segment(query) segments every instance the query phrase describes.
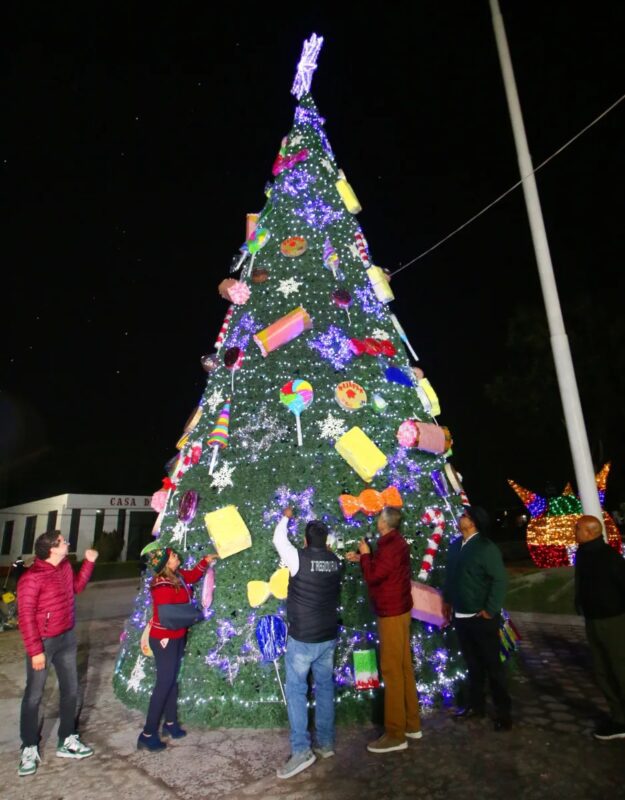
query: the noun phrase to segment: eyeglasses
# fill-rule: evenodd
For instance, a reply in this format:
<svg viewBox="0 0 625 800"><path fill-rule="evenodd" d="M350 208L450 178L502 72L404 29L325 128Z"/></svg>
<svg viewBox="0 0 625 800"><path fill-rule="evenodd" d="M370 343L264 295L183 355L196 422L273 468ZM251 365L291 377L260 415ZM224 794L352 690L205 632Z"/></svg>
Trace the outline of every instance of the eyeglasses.
<svg viewBox="0 0 625 800"><path fill-rule="evenodd" d="M52 546L56 547L60 546L64 544L68 544L67 540L66 540L62 537L56 541Z"/></svg>

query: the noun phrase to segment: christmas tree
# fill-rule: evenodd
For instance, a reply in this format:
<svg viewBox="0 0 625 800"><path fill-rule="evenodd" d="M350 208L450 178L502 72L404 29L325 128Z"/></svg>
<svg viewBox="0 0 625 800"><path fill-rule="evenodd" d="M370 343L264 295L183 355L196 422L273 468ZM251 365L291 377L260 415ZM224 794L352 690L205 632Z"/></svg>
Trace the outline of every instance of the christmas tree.
<svg viewBox="0 0 625 800"><path fill-rule="evenodd" d="M183 720L209 726L266 726L287 724L277 661L267 661L256 630L284 614L288 572L280 567L271 537L284 508L292 505L296 514L288 529L295 545L302 546L305 522L316 517L328 523L338 555L375 531L376 516L385 505L403 508L403 532L413 551L416 605L412 641L421 707L451 699L462 670L452 632L434 626L425 608L433 588L442 584L447 542L456 534L455 520L467 499L450 461L450 432L436 422L440 411L434 390L411 360L418 359L389 304L393 295L387 276L374 262L356 216L361 206L338 165L309 89L322 39L313 35L305 44L292 92L297 99L293 128L282 140L260 214L248 214L246 239L218 290L230 303L215 345L216 352L201 359L208 376L204 394L184 427L175 458L152 504L160 513L153 532L163 546L174 546L188 566L209 550L222 556L198 591L206 619L190 629L179 684L179 707ZM365 662L369 669L376 642L375 621L358 565L347 565L343 582L335 676L338 720L370 718L377 694L353 665ZM113 682L118 697L129 706L146 709L154 680L153 660L141 649L141 636L151 612L148 574L125 627Z"/></svg>

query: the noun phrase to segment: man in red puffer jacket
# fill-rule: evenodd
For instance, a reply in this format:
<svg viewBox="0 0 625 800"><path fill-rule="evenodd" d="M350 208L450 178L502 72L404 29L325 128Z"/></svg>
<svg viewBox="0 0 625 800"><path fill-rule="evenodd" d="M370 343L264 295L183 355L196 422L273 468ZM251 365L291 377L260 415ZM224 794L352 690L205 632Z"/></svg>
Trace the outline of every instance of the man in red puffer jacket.
<svg viewBox="0 0 625 800"><path fill-rule="evenodd" d="M78 690L76 657L77 647L75 632L75 594L82 592L91 577L98 554L96 550L87 550L79 573L75 575L67 557L69 546L59 531L48 531L37 538L35 545L36 560L20 580L18 613L19 625L27 655L27 681L21 708L20 730L22 745L18 776L35 774L40 757L38 752L39 730L39 708L50 664L54 665L60 688L60 718L58 746L56 752L57 757L80 759L93 755L93 750L82 743L76 733L75 720Z"/></svg>
<svg viewBox="0 0 625 800"><path fill-rule="evenodd" d="M359 553L351 552L345 555L350 562L359 562L377 618L377 625L380 647L380 665L385 688L384 699L384 721L385 733L367 746L368 752L381 753L407 749L407 739L420 739L422 736L410 640L411 609L413 605L411 591L411 564L409 547L399 530L402 518L401 512L397 508L385 507L379 516L377 526L380 538L373 554L369 545L363 538L359 544Z"/></svg>

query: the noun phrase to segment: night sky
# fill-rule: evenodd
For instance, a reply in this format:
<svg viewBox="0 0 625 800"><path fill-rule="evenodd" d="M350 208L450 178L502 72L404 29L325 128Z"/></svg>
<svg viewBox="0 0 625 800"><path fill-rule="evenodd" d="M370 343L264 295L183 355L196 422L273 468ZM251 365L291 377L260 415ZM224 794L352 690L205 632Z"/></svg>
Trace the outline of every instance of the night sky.
<svg viewBox="0 0 625 800"><path fill-rule="evenodd" d="M45 4L22 4L4 29L2 169L5 201L2 331L0 506L67 492L149 494L158 489L184 423L201 396L205 380L199 357L210 352L227 307L216 291L244 237L246 212L260 211L280 140L291 128L295 101L289 93L303 40L314 31L325 38L312 88L338 161L364 208L359 217L376 264L395 270L446 236L518 180L518 168L487 0L440 2L388 2L386 11L364 12L359 4L347 20L338 22L335 12L281 4L234 12L234 4L169 4L165 12L143 4L63 11ZM441 423L449 426L455 439L453 459L471 499L494 510L516 502L505 478L541 491L549 481L558 489L574 476L560 415L553 415L554 436L521 434L506 413L487 402L484 387L501 369L513 367L506 344L509 317L517 307L543 308L522 190L518 189L445 244L393 278L394 308L442 402ZM623 94L624 4L521 3L501 0L533 160L536 166ZM624 296L623 153L625 102L538 173L537 180L565 317L569 304L585 296L597 314L591 345L607 376L623 359L601 345L605 296ZM623 395L599 384L613 434L600 444L613 464L608 507L625 500ZM533 380L537 415L553 406L553 385ZM587 390L582 396L585 410L594 397Z"/></svg>

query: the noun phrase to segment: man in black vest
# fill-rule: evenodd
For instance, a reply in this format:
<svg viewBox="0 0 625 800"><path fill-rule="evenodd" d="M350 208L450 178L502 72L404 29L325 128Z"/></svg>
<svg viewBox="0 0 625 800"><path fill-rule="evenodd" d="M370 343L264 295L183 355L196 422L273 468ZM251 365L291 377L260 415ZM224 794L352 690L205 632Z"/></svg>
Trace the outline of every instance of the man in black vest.
<svg viewBox="0 0 625 800"><path fill-rule="evenodd" d="M342 562L327 547L328 529L324 523L317 521L308 521L305 531L305 547L301 549L295 547L288 539L288 519L293 516L293 510L287 507L274 532L273 543L290 574L287 601L287 616L289 627L286 655L286 696L290 730L291 756L284 766L277 770L278 778L289 778L307 768L319 757L326 758L334 756L334 694L333 671L338 621L338 611ZM308 676L312 669L315 688L315 708L316 746L311 751L311 739L308 729Z"/></svg>

